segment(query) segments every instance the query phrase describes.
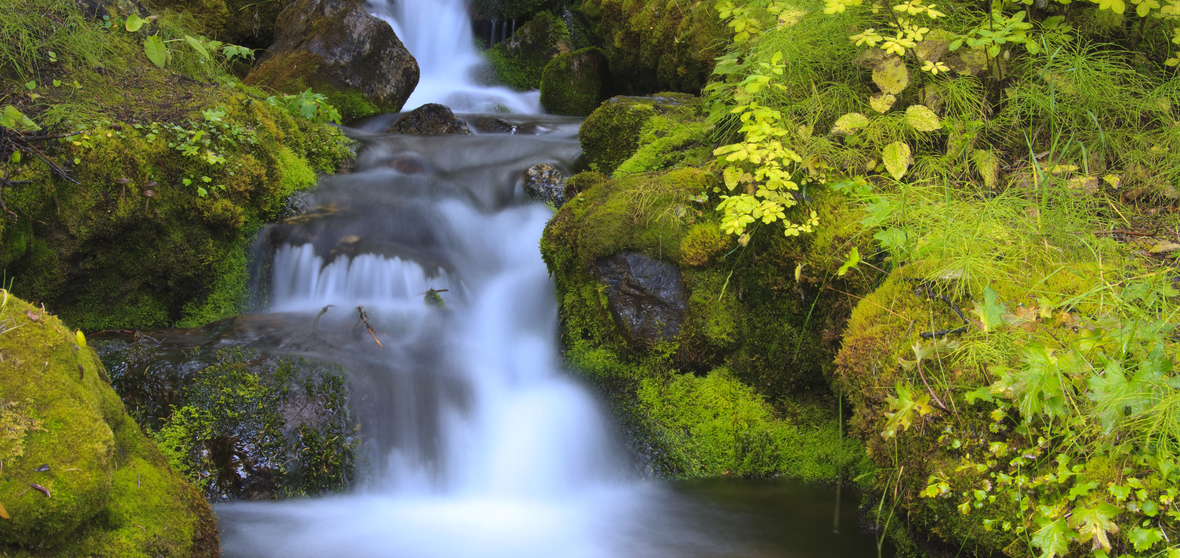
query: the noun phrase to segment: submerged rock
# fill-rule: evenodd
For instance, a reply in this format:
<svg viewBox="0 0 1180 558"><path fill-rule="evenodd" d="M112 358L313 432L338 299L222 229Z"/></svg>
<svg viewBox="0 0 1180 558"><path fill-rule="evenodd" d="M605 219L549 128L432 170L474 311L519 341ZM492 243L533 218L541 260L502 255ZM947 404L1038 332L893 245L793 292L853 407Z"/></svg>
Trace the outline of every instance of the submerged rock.
<svg viewBox="0 0 1180 558"><path fill-rule="evenodd" d="M444 105L433 103L428 103L405 114L400 118L388 129L387 133L419 135L444 135L448 134L461 135L470 135L471 131L466 122L456 116L450 108Z"/></svg>
<svg viewBox="0 0 1180 558"><path fill-rule="evenodd" d="M592 47L573 52L562 54L555 57L545 66L540 87L540 100L546 111L555 114L574 116L588 116L613 92L609 66L605 53L597 48Z"/></svg>
<svg viewBox="0 0 1180 558"><path fill-rule="evenodd" d="M85 337L70 331L60 320L0 289L0 433L0 461L4 465L0 483L0 504L8 512L0 522L0 549L8 555L122 557L173 556L218 556L218 537L212 512L195 488L172 470L167 460L126 413L94 351L86 346Z"/></svg>
<svg viewBox="0 0 1180 558"><path fill-rule="evenodd" d="M347 0L298 0L284 10L276 23L276 41L244 80L247 84L265 86L286 93L298 94L308 88L325 95L347 120L380 112L395 112L401 109L418 82L420 67L387 23L367 13L361 4Z"/></svg>
<svg viewBox="0 0 1180 558"><path fill-rule="evenodd" d="M564 191L566 187L565 177L560 171L548 164L538 164L527 169L523 179L523 187L525 194L530 198L545 203L552 203L555 208L560 208L565 202Z"/></svg>
<svg viewBox="0 0 1180 558"><path fill-rule="evenodd" d="M641 253L625 251L597 261L593 271L607 287L608 307L616 322L631 342L649 346L661 341L672 340L679 332L685 318L686 299L678 268Z"/></svg>

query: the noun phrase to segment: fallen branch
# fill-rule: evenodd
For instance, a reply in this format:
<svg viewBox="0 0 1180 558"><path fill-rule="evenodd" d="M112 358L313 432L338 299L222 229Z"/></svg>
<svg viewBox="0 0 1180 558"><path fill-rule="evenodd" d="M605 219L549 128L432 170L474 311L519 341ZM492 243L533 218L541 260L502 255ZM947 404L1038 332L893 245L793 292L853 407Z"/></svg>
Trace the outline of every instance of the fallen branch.
<svg viewBox="0 0 1180 558"><path fill-rule="evenodd" d="M354 325L353 332L355 333L357 327L363 322L371 336L378 346L383 348L383 346L376 336L374 331L369 322L369 318L363 306L357 306L359 313L359 318L357 324Z"/></svg>
<svg viewBox="0 0 1180 558"><path fill-rule="evenodd" d="M325 305L317 315L313 323L312 333L314 338L318 340L322 341L327 344L331 347L338 350L341 348L336 346L324 339L318 336L317 328L320 317L327 312L329 308L335 305ZM355 332L355 326L354 329Z"/></svg>

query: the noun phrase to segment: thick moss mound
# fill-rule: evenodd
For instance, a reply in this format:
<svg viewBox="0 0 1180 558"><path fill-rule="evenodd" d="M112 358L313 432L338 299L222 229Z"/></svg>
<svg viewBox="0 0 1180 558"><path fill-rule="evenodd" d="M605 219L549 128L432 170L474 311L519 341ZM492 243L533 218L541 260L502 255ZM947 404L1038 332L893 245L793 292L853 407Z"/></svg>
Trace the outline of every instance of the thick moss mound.
<svg viewBox="0 0 1180 558"><path fill-rule="evenodd" d="M575 116L588 116L606 99L611 95L612 87L607 59L604 53L599 49L592 47L572 52L558 55L546 64L540 85L540 100L546 111L555 114Z"/></svg>
<svg viewBox="0 0 1180 558"><path fill-rule="evenodd" d="M540 12L518 29L511 39L498 43L484 53L492 67L497 81L520 91L540 88L546 66L554 57L571 51L569 31L562 20L548 12Z"/></svg>
<svg viewBox="0 0 1180 558"><path fill-rule="evenodd" d="M585 13L598 21L616 87L625 94L642 95L662 91L674 91L698 94L712 73L714 58L723 53L730 34L710 2L678 2L674 0L587 0L583 5Z"/></svg>
<svg viewBox="0 0 1180 558"><path fill-rule="evenodd" d="M827 256L835 245L846 243L848 231L834 225L826 234L801 240L760 233L744 247L719 230L709 197L717 178L699 169L686 168L661 174L641 173L614 180L593 172L575 176L566 191L572 196L546 228L541 252L556 280L561 309L563 340L571 364L609 394L617 413L654 471L670 476L777 475L834 480L838 473L862 466L857 443L841 438L836 396L827 389L838 334L852 304L837 292L864 288L864 277L834 278L836 261ZM622 251L639 252L679 267L687 301L686 319L672 338L661 341L638 341L621 330L607 299L607 287L595 271L597 261ZM826 222L852 222L841 196L821 190L812 206ZM796 280L780 272L798 265L813 267Z"/></svg>
<svg viewBox="0 0 1180 558"><path fill-rule="evenodd" d="M91 348L58 319L0 289L0 439L0 457L4 468L0 483L0 500L9 518L0 519L0 549L10 556L101 556L105 557L218 556L218 541L211 509L194 487L173 472L164 457L127 414L107 380L106 371Z"/></svg>
<svg viewBox="0 0 1180 558"><path fill-rule="evenodd" d="M609 175L642 146L642 132L653 117L666 115L677 121L701 118L701 104L699 99L689 95L674 93L665 93L648 97L614 97L603 103L586 119L579 131L579 138L591 169ZM693 141L703 144L709 143L705 135L705 129L698 126L687 136L679 139L680 146ZM673 146L661 145L654 149L667 149ZM658 170L652 168L643 170Z"/></svg>

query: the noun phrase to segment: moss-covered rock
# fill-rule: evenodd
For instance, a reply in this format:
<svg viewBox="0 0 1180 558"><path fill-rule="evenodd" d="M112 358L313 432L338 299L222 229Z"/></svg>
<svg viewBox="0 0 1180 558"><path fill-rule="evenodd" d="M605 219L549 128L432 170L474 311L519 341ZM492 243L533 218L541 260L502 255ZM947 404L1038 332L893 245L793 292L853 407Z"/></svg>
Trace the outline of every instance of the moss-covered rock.
<svg viewBox="0 0 1180 558"><path fill-rule="evenodd" d="M555 114L575 116L589 116L612 92L611 79L606 55L599 49L591 47L586 49L557 55L545 65L540 85L540 100L546 111Z"/></svg>
<svg viewBox="0 0 1180 558"><path fill-rule="evenodd" d="M535 14L529 21L519 28L509 40L498 43L484 53L491 65L497 81L520 91L539 88L542 83L543 72L549 62L557 55L570 52L570 35L565 23L560 19L548 12L541 12Z"/></svg>
<svg viewBox="0 0 1180 558"><path fill-rule="evenodd" d="M715 58L721 54L729 40L729 32L710 2L687 3L670 0L587 0L583 5L585 13L598 21L616 89L628 95L642 95L662 91L674 91L698 94L711 74Z"/></svg>
<svg viewBox="0 0 1180 558"><path fill-rule="evenodd" d="M684 118L699 114L700 100L689 95L670 93L647 97L614 97L603 103L587 118L579 131L579 137L590 168L609 175L641 147L641 133L650 119L662 115L672 115L676 118ZM695 139L706 140L702 128L697 128Z"/></svg>
<svg viewBox="0 0 1180 558"><path fill-rule="evenodd" d="M0 416L6 436L0 439L0 458L4 468L0 483L0 501L10 518L0 520L0 546L8 555L133 557L166 556L218 556L218 541L212 511L194 487L171 470L166 459L126 413L117 395L110 387L104 367L80 334L76 334L58 319L0 289Z"/></svg>
<svg viewBox="0 0 1180 558"><path fill-rule="evenodd" d="M716 177L699 169L686 168L661 174L643 173L612 180L599 173L584 173L570 179L570 198L546 229L541 252L556 280L561 309L563 339L571 364L607 392L642 453L651 456L651 467L671 476L787 474L811 479L834 478L840 468L860 467L856 442L841 441L828 382L843 323L852 302L838 293L864 289L867 277L834 278L837 245L848 242L847 229L835 225L829 235L790 240L780 235L759 234L744 247L721 233L709 199ZM661 341L636 342L612 314L611 288L594 270L605 257L632 250L679 268L687 302L681 327ZM831 222L855 222L854 212L837 193L816 192L810 206ZM781 270L809 265L817 267L794 278ZM811 459L820 454L833 456L825 466ZM705 380L676 372L708 375Z"/></svg>
<svg viewBox="0 0 1180 558"><path fill-rule="evenodd" d="M245 83L295 95L309 88L326 96L345 120L353 120L381 112L398 112L418 83L419 71L417 63L387 23L367 13L359 3L348 0L298 0L284 9L276 23L276 40L245 79Z"/></svg>
<svg viewBox="0 0 1180 558"><path fill-rule="evenodd" d="M552 11L564 2L558 0L476 0L471 3L471 8L475 19L499 20L500 21L526 18L543 11Z"/></svg>

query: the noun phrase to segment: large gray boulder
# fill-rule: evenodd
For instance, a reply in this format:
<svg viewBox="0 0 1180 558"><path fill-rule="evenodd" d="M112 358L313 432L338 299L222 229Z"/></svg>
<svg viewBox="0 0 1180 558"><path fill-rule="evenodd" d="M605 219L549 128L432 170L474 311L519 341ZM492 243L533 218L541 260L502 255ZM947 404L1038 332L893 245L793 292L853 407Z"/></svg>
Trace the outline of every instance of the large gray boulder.
<svg viewBox="0 0 1180 558"><path fill-rule="evenodd" d="M362 4L353 0L296 0L281 13L276 24L276 40L245 79L247 84L267 87L283 93L298 94L309 88L326 96L347 121L378 113L399 111L418 83L420 68L388 23L367 13Z"/></svg>
<svg viewBox="0 0 1180 558"><path fill-rule="evenodd" d="M434 103L428 103L403 115L388 129L387 133L418 135L471 135L471 131L464 120L458 118L448 106Z"/></svg>
<svg viewBox="0 0 1180 558"><path fill-rule="evenodd" d="M684 322L686 309L686 298L678 267L638 252L623 251L595 262L594 272L598 279L607 285L608 306L617 324L631 343L650 346L657 342L670 340L678 334Z"/></svg>

